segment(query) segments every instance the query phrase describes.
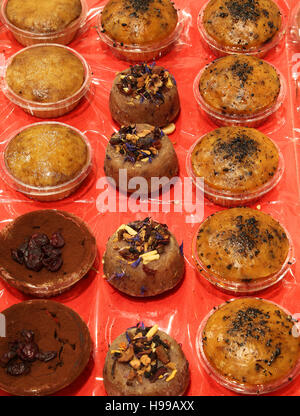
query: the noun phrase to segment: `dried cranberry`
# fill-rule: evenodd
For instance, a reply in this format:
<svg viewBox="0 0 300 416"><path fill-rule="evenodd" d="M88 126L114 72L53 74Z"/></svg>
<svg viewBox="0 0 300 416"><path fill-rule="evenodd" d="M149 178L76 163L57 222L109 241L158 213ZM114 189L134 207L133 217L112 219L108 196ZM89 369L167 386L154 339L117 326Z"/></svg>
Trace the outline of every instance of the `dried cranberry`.
<svg viewBox="0 0 300 416"><path fill-rule="evenodd" d="M43 266L43 256L42 252L40 248L37 247L32 249L25 253L24 258L25 264L27 268L33 270L37 272L40 271Z"/></svg>
<svg viewBox="0 0 300 416"><path fill-rule="evenodd" d="M11 252L11 256L13 260L20 264L23 264L24 262L24 257L22 253L18 249L16 250L12 249Z"/></svg>
<svg viewBox="0 0 300 416"><path fill-rule="evenodd" d="M30 366L28 363L24 362L17 362L9 365L6 370L9 375L16 376L24 375L28 374L30 370Z"/></svg>
<svg viewBox="0 0 300 416"><path fill-rule="evenodd" d="M24 243L19 246L18 250L18 252L19 250L24 257L25 252L28 250L29 238L26 238L24 242Z"/></svg>
<svg viewBox="0 0 300 416"><path fill-rule="evenodd" d="M57 352L53 351L48 351L50 352L40 352L36 355L36 359L37 359L43 362L48 362L52 360L57 357Z"/></svg>
<svg viewBox="0 0 300 416"><path fill-rule="evenodd" d="M2 355L2 357L0 359L0 363L1 367L5 368L12 359L16 357L17 353L14 351L10 351Z"/></svg>
<svg viewBox="0 0 300 416"><path fill-rule="evenodd" d="M52 257L44 258L43 260L43 264L47 269L47 270L51 272L55 272L59 270L61 267L63 263L63 261L61 257L60 256L58 257Z"/></svg>
<svg viewBox="0 0 300 416"><path fill-rule="evenodd" d="M55 232L54 234L53 232L51 239L50 238L50 243L53 247L58 248L62 248L65 244L64 238L63 237L60 232Z"/></svg>
<svg viewBox="0 0 300 416"><path fill-rule="evenodd" d="M34 243L35 246L40 248L48 244L49 244L49 239L47 235L46 234L42 234L39 233L32 235L31 239L29 243L29 245Z"/></svg>
<svg viewBox="0 0 300 416"><path fill-rule="evenodd" d="M31 362L35 360L37 355L39 351L39 349L36 343L32 342L29 342L25 344L20 343L19 346L19 348L17 352L21 360Z"/></svg>
<svg viewBox="0 0 300 416"><path fill-rule="evenodd" d="M34 332L31 330L23 330L21 333L21 335L25 338L27 342L32 342L34 339Z"/></svg>
<svg viewBox="0 0 300 416"><path fill-rule="evenodd" d="M61 249L55 248L50 244L43 247L42 246L42 250L45 256L48 257L58 257L62 254L60 250Z"/></svg>

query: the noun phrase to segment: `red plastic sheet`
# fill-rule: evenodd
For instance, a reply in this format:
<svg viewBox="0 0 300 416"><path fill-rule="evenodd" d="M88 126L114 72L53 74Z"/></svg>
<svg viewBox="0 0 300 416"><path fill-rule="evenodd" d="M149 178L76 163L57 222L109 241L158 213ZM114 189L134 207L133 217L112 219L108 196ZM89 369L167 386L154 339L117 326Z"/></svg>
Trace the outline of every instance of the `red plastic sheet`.
<svg viewBox="0 0 300 416"><path fill-rule="evenodd" d="M180 343L190 363L191 381L187 395L230 395L235 394L212 381L199 363L196 348L196 336L201 321L213 307L233 297L219 291L199 276L194 266L191 254L191 244L198 225L186 223L186 215L174 212L167 213L161 212L150 214L159 221L167 223L179 242L183 241L186 264L186 271L183 283L170 293L150 300L130 298L117 292L104 280L101 261L107 239L121 223L145 217L144 213L118 213L100 212L97 199L103 190L97 188L97 181L104 176L103 164L106 144L116 126L111 118L108 105L109 93L115 73L128 67L128 63L117 60L100 41L95 27L97 14L105 1L88 0L89 10L88 22L81 34L69 45L84 56L92 68L93 80L91 91L75 111L59 119L85 132L94 150L94 166L89 181L72 196L60 202L46 203L36 202L10 189L0 178L0 218L1 226L22 214L36 209L55 208L72 212L86 221L96 236L99 252L94 271L69 291L53 299L75 309L88 324L94 343L93 358L85 371L73 385L57 394L62 395L105 395L102 376L103 365L109 343L124 330L141 320L148 325L157 323ZM276 49L264 58L277 67L285 77L288 85L287 96L281 111L259 128L278 144L284 156L286 167L282 181L274 190L253 206L271 214L287 228L293 240L296 258L300 258L299 218L300 196L299 160L300 156L300 122L299 118L300 100L300 48L287 36ZM176 132L170 136L180 161L180 177L187 176L185 164L188 149L200 136L216 127L200 113L193 95L193 80L202 67L214 59L202 46L196 24L198 12L205 0L176 0L176 6L183 10L185 25L179 43L171 53L159 60L159 64L168 69L176 78L181 99L182 111L176 123ZM260 293L261 297L277 302L294 314L300 312L300 261L296 262L281 283ZM12 104L0 92L0 151L4 146L9 136L18 128L41 120L28 115ZM4 65L6 59L22 48L2 26L0 32L0 66ZM0 282L0 310L28 298ZM300 378L275 394L280 395L300 395ZM288 22L290 12L299 0L276 0L283 9ZM204 217L222 209L205 200Z"/></svg>

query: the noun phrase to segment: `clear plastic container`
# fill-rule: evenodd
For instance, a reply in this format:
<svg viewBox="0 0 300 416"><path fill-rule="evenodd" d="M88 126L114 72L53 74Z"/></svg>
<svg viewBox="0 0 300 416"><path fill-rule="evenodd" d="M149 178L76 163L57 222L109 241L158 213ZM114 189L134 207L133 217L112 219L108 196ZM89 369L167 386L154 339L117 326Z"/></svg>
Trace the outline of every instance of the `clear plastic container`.
<svg viewBox="0 0 300 416"><path fill-rule="evenodd" d="M292 41L297 44L300 45L300 3L298 3L293 10L291 14L291 28L290 30Z"/></svg>
<svg viewBox="0 0 300 416"><path fill-rule="evenodd" d="M131 62L147 62L156 59L158 59L167 54L173 48L175 44L178 40L181 34L183 28L184 16L180 10L178 13L178 21L175 29L173 33L166 38L156 43L144 45L128 45L117 42L110 38L107 34L102 32L101 17L101 11L99 14L97 20L97 30L101 41L109 48L110 48L114 55L119 59Z"/></svg>
<svg viewBox="0 0 300 416"><path fill-rule="evenodd" d="M276 187L283 175L285 166L283 156L277 145L273 142L277 149L279 156L279 161L277 171L271 179L263 185L253 190L241 193L231 192L230 191L217 189L210 186L203 181L198 182L192 167L191 157L194 149L197 145L207 134L205 134L197 141L192 145L187 155L186 162L186 167L188 175L191 177L195 185L204 193L205 197L214 203L228 208L232 207L245 206L252 204Z"/></svg>
<svg viewBox="0 0 300 416"><path fill-rule="evenodd" d="M276 3L281 13L282 18L282 22L280 30L276 33L270 42L267 42L261 46L252 48L245 50L242 48L231 46L227 46L221 45L213 38L207 33L203 24L203 17L204 11L210 0L204 4L199 13L197 20L197 26L200 33L201 38L205 46L217 57L221 57L226 55L235 54L245 54L259 57L261 58L267 54L271 50L276 47L283 38L286 32L286 18L282 10L277 3Z"/></svg>
<svg viewBox="0 0 300 416"><path fill-rule="evenodd" d="M3 0L0 11L1 19L6 28L10 31L18 42L24 46L30 46L35 44L46 43L55 43L65 45L69 44L74 38L79 29L84 26L86 20L88 8L85 0L81 0L82 7L82 11L80 16L69 25L65 28L57 32L47 33L36 33L21 29L11 23L8 19L6 15L6 7L8 0Z"/></svg>
<svg viewBox="0 0 300 416"><path fill-rule="evenodd" d="M55 201L63 199L67 197L78 189L84 180L86 179L90 172L92 167L92 149L90 143L83 133L82 133L77 129L66 124L57 122L41 122L26 126L13 133L8 140L5 149L1 155L1 160L2 178L11 188L24 194L29 198L41 201ZM72 179L64 183L55 186L39 187L29 185L19 180L12 175L6 163L6 151L10 142L16 135L33 126L42 125L47 124L57 124L73 130L80 136L87 146L87 161L79 173Z"/></svg>
<svg viewBox="0 0 300 416"><path fill-rule="evenodd" d="M264 110L260 112L253 114L236 115L228 114L223 114L222 112L218 111L205 102L200 92L199 88L199 84L202 74L207 67L206 66L200 70L194 81L193 88L195 98L199 106L200 110L206 114L217 126L239 126L256 128L263 124L267 119L280 109L286 97L287 89L286 81L282 74L273 66L277 73L279 77L281 86L279 94L275 103L271 107Z"/></svg>
<svg viewBox="0 0 300 416"><path fill-rule="evenodd" d="M208 315L204 318L199 327L196 339L196 347L198 359L209 376L216 382L224 387L237 393L248 395L258 395L270 393L286 386L298 376L300 372L300 358L294 367L286 376L271 383L264 385L255 385L251 386L229 380L218 372L210 363L204 352L203 343L203 332L208 320L215 312L217 310L224 306L228 303L233 301L236 299L230 299L230 300L222 304L210 311ZM280 305L265 299L262 299L266 302L269 302L285 312L287 315L292 316L292 314ZM243 298L247 300L247 297Z"/></svg>
<svg viewBox="0 0 300 416"><path fill-rule="evenodd" d="M197 237L200 229L207 218L199 224L200 225L196 232L192 242L192 256L200 276L204 278L217 288L227 293L244 294L255 293L270 287L281 281L290 269L290 265L294 263L294 250L292 241L289 234L285 228L281 225L285 232L289 241L289 250L286 258L280 270L276 273L260 279L249 281L235 281L223 278L220 276L214 273L203 264L197 251Z"/></svg>
<svg viewBox="0 0 300 416"><path fill-rule="evenodd" d="M33 116L41 118L56 118L68 113L74 109L89 90L91 81L91 70L85 59L77 52L69 47L56 44L46 43L48 44L39 44L27 47L19 51L8 59L4 71L2 83L2 91L9 100L20 107L26 112ZM44 103L32 101L22 98L9 87L6 81L6 73L7 69L15 57L27 50L43 46L53 46L66 49L77 57L81 62L84 68L85 75L85 79L80 89L71 96L59 101L51 103Z"/></svg>

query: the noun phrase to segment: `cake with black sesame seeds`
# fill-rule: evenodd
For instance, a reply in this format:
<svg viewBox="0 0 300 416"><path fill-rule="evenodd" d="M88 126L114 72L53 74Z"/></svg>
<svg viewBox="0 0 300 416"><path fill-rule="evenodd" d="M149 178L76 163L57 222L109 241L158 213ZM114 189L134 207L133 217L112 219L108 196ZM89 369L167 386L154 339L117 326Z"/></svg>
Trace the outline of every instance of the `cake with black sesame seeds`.
<svg viewBox="0 0 300 416"><path fill-rule="evenodd" d="M189 370L189 364L184 354L180 345L170 336L164 332L158 329L158 325L146 327L143 323L138 323L135 327L129 328L112 342L106 357L103 373L104 384L106 391L109 396L180 396L184 394L189 384L190 377Z"/></svg>
<svg viewBox="0 0 300 416"><path fill-rule="evenodd" d="M252 56L242 55L229 55L216 60L209 64L204 70L201 75L199 83L199 88L200 94L206 106L214 112L224 116L237 117L252 117L271 109L275 105L280 92L281 86L280 78L275 68L265 61Z"/></svg>
<svg viewBox="0 0 300 416"><path fill-rule="evenodd" d="M154 64L139 64L131 67L117 74L112 87L110 95L110 109L113 119L121 125L127 125L135 123L147 123L155 126L162 127L166 126L174 120L178 115L180 111L180 102L175 79L168 71L161 67Z"/></svg>
<svg viewBox="0 0 300 416"><path fill-rule="evenodd" d="M201 225L196 235L194 251L193 255L200 270L208 271L213 283L218 282L226 288L230 285L238 287L243 284L251 292L251 285L262 284L267 281L269 286L278 280L278 275L287 263L289 259L290 241L284 229L275 219L263 212L249 208L233 208L220 211L208 217Z"/></svg>
<svg viewBox="0 0 300 416"><path fill-rule="evenodd" d="M42 396L52 394L68 386L80 375L87 365L91 355L92 345L88 327L76 312L60 303L47 300L29 300L12 306L2 312L6 319L6 336L0 338L0 388L9 393L22 396Z"/></svg>
<svg viewBox="0 0 300 416"><path fill-rule="evenodd" d="M271 0L211 0L207 5L204 10L202 18L202 23L207 36L222 50L233 50L237 53L246 53L254 49L258 51L275 38L282 26L282 18L281 13L276 3Z"/></svg>
<svg viewBox="0 0 300 416"><path fill-rule="evenodd" d="M159 223L149 218L139 221L135 221L128 224L122 224L114 234L109 238L103 258L103 269L106 280L114 287L124 293L132 296L141 297L146 297L158 295L173 288L182 280L184 273L184 259L182 246L179 246L174 236L168 229L167 225Z"/></svg>
<svg viewBox="0 0 300 416"><path fill-rule="evenodd" d="M240 298L221 305L212 312L205 323L201 336L202 352L206 368L214 379L227 387L240 393L257 394L267 393L282 387L292 380L299 373L300 355L300 338L295 336L293 329L296 320L279 306L266 300L255 298Z"/></svg>
<svg viewBox="0 0 300 416"><path fill-rule="evenodd" d="M279 152L277 146L265 135L258 130L244 127L235 127L221 127L203 136L195 145L191 153L191 169L195 178L204 178L205 185L204 189L208 198L216 196L220 193L220 199L219 203L223 202L222 196L228 196L227 207L230 203L242 203L249 196L249 203L259 195L260 196L259 192L269 191L278 182L277 177L280 179L282 169L279 165ZM229 196L234 198L231 202Z"/></svg>
<svg viewBox="0 0 300 416"><path fill-rule="evenodd" d="M119 132L113 134L107 146L104 164L104 169L106 176L114 179L118 187L124 191L132 192L128 187L128 182L132 179L138 177L142 177L146 179L148 186L147 191L149 193L158 191L161 187L160 183L152 182L152 177L170 179L174 178L178 173L178 160L173 146L167 135L165 135L161 129L145 124L138 124L120 128ZM125 185L119 179L119 171L124 168L127 172L127 180ZM123 188L126 184L126 189Z"/></svg>
<svg viewBox="0 0 300 416"><path fill-rule="evenodd" d="M125 45L146 45L157 44L170 36L174 31L176 27L178 19L177 12L173 4L170 0L110 0L103 9L101 20L102 30L113 40Z"/></svg>

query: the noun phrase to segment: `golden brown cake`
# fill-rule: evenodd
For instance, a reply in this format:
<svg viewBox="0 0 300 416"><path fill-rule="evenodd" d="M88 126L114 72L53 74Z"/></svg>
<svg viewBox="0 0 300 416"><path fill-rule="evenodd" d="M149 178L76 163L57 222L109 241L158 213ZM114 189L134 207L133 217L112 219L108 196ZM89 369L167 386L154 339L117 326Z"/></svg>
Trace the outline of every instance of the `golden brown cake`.
<svg viewBox="0 0 300 416"><path fill-rule="evenodd" d="M210 273L228 282L253 282L271 277L280 271L287 258L289 250L289 240L282 226L268 214L260 211L248 208L233 208L226 210L220 211L215 214L208 217L202 224L198 232L196 244L196 249L199 260Z"/></svg>
<svg viewBox="0 0 300 416"><path fill-rule="evenodd" d="M20 97L24 99L40 103L55 103L70 97L79 91L85 79L85 70L83 64L77 56L64 47L52 46L38 46L26 49L17 54L7 68L6 75L6 81L9 87Z"/></svg>
<svg viewBox="0 0 300 416"><path fill-rule="evenodd" d="M202 334L202 342L204 354L214 372L224 380L243 387L253 393L258 393L278 388L284 379L286 381L300 359L300 339L293 336L292 329L295 323L290 315L286 314L279 306L261 299L253 298L240 298L221 306L209 317Z"/></svg>
<svg viewBox="0 0 300 416"><path fill-rule="evenodd" d="M179 396L184 394L188 386L190 378L189 369L189 364L184 354L180 345L170 336L164 332L158 329L158 325L147 327L142 323L130 328L129 328L112 342L106 357L103 373L104 384L106 391L109 396Z"/></svg>
<svg viewBox="0 0 300 416"><path fill-rule="evenodd" d="M227 48L233 48L238 52L246 52L251 49L263 47L267 43L271 41L281 28L282 23L282 19L280 11L277 5L271 0L211 0L206 7L203 14L203 21L204 29L209 37L213 39L218 46Z"/></svg>
<svg viewBox="0 0 300 416"><path fill-rule="evenodd" d="M170 36L174 31L178 22L177 12L170 0L110 0L103 9L101 23L102 29L109 37L115 41L125 45L151 45L162 41Z"/></svg>
<svg viewBox="0 0 300 416"><path fill-rule="evenodd" d="M279 162L279 154L276 146L269 138L259 131L255 129L239 127L222 127L211 132L204 136L196 145L193 150L191 157L192 170L196 177L203 177L206 185L211 188L235 194L247 193L255 191L271 180L277 171Z"/></svg>
<svg viewBox="0 0 300 416"><path fill-rule="evenodd" d="M30 126L14 137L9 143L5 152L5 163L10 173L18 180L25 184L37 187L47 187L56 186L67 182L75 178L82 170L85 166L88 160L88 149L86 144L80 135L74 130L64 125L56 123L52 124L40 124Z"/></svg>
<svg viewBox="0 0 300 416"><path fill-rule="evenodd" d="M281 88L280 79L274 67L264 61L257 58L245 55L229 55L214 61L206 67L201 76L199 84L199 91L206 105L214 111L223 115L236 116L252 116L272 108L275 104Z"/></svg>
<svg viewBox="0 0 300 416"><path fill-rule="evenodd" d="M6 15L10 23L23 30L35 33L52 33L60 31L64 29L79 17L82 11L81 0L25 0L8 0L6 8Z"/></svg>

